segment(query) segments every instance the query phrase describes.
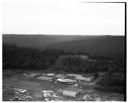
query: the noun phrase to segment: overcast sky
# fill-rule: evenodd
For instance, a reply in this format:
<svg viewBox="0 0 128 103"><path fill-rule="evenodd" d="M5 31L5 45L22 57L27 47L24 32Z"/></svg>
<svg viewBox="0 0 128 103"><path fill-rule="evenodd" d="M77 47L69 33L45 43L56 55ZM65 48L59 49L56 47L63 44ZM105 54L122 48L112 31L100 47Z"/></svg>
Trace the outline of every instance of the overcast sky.
<svg viewBox="0 0 128 103"><path fill-rule="evenodd" d="M4 0L3 5L3 33L20 34L66 34L71 34L76 35L74 34L89 35L124 35L124 4L118 3L81 3L84 1L76 0Z"/></svg>

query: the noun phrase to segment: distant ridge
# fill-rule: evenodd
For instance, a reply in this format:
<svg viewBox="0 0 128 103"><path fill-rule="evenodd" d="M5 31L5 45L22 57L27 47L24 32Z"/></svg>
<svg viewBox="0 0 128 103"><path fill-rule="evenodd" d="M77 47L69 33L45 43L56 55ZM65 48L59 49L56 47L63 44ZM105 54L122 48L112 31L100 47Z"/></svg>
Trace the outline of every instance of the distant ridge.
<svg viewBox="0 0 128 103"><path fill-rule="evenodd" d="M124 56L125 44L125 37L123 36L113 36L109 35L101 36L100 35L94 36L90 35L92 36L85 35L87 36L75 35L15 35L13 34L9 35L5 34L7 35L3 35L3 43L14 44L18 46L22 46L34 48L42 50L52 48L62 49L66 51L72 51L74 52L79 51L83 51L93 55L97 55L109 57L116 57L116 56L120 57Z"/></svg>

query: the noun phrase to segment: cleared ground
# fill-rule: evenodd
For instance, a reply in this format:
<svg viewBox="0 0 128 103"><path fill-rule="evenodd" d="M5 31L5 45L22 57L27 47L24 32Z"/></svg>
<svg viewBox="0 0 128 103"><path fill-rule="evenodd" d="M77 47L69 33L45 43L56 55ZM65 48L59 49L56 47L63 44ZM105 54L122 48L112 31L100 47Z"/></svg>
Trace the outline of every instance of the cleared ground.
<svg viewBox="0 0 128 103"><path fill-rule="evenodd" d="M50 100L63 101L81 100L81 98L74 98L66 97L62 95L58 94L58 90L62 90L70 86L68 84L56 83L55 83L51 81L38 80L33 78L29 78L24 75L25 73L29 73L28 72L22 71L23 72L19 71L4 71L3 76L3 100L8 101L12 99L15 95L14 87L15 88L17 88L27 90L29 97L24 100L33 101L43 101L47 99L42 96L42 90L52 90L57 95L56 99L52 99ZM124 96L123 94L111 93L106 93L98 91L91 89L93 90L88 90L85 88L82 90L85 91L89 98L88 100L91 101L99 100L100 101L122 101L124 100Z"/></svg>

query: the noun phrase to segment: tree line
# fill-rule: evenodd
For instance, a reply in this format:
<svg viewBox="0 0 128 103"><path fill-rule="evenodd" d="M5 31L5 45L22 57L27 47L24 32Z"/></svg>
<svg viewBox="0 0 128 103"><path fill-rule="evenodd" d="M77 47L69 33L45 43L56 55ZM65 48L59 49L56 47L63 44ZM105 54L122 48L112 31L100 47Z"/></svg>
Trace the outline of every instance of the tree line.
<svg viewBox="0 0 128 103"><path fill-rule="evenodd" d="M60 72L66 72L71 73L69 72L78 73L93 73L97 74L99 72L107 72L103 78L97 84L103 87L103 90L111 91L123 93L126 85L125 84L125 68L125 60L120 60L118 59L114 60L109 58L106 60L106 56L105 59L101 59L100 57L96 56L99 59L95 58L96 61L90 61L87 59L80 59L82 58L77 55L88 55L87 53L81 52L76 53L70 52L64 52L63 50L59 49L47 49L43 51L40 51L35 49L24 47L18 47L15 45L3 44L3 53L2 51L3 57L3 69L9 69L34 70L48 70L48 69ZM109 62L107 62L107 61L111 61ZM90 55L89 58L91 57Z"/></svg>
<svg viewBox="0 0 128 103"><path fill-rule="evenodd" d="M43 50L45 51L40 51L35 49L23 47L18 47L14 45L3 44L3 69L29 69L31 70L36 69L34 70L39 69L45 69L50 67L57 59L63 52L62 50L51 49Z"/></svg>

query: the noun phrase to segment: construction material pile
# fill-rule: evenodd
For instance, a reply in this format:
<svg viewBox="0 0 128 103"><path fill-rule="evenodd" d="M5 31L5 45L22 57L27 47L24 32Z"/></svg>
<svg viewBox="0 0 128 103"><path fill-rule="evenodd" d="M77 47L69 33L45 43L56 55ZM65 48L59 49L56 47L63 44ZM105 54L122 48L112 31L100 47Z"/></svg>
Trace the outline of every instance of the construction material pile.
<svg viewBox="0 0 128 103"><path fill-rule="evenodd" d="M50 90L43 90L42 93L42 95L45 101L58 101L59 99L57 95L56 95L54 91Z"/></svg>
<svg viewBox="0 0 128 103"><path fill-rule="evenodd" d="M32 97L30 96L27 90L18 88L13 88L13 89L15 93L14 97L11 99L9 100L14 101L30 101Z"/></svg>

